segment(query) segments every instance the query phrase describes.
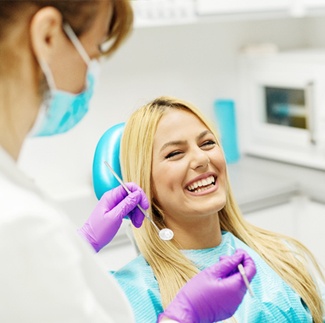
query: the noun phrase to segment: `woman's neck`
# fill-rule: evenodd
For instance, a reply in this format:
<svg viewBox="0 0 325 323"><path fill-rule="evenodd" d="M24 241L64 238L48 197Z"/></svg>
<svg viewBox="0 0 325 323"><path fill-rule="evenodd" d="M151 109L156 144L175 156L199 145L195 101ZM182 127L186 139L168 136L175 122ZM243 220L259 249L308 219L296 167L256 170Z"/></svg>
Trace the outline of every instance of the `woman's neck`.
<svg viewBox="0 0 325 323"><path fill-rule="evenodd" d="M202 249L211 248L217 246L221 243L222 238L220 226L219 219L218 215L215 216L206 218L207 219L200 219L194 223L190 223L178 225L176 224L170 227L174 232L174 238L178 245L180 249Z"/></svg>

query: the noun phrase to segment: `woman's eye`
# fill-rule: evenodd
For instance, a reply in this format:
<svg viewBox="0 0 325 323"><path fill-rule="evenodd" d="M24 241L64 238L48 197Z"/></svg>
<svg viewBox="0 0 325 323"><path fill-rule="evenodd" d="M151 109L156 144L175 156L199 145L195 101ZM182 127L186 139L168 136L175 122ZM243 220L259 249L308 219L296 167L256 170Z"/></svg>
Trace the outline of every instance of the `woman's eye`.
<svg viewBox="0 0 325 323"><path fill-rule="evenodd" d="M203 146L210 147L211 146L215 146L216 144L216 142L212 140L208 140L206 141L201 145Z"/></svg>
<svg viewBox="0 0 325 323"><path fill-rule="evenodd" d="M179 151L174 151L172 152L168 154L167 154L165 158L168 159L169 159L178 155L182 153Z"/></svg>

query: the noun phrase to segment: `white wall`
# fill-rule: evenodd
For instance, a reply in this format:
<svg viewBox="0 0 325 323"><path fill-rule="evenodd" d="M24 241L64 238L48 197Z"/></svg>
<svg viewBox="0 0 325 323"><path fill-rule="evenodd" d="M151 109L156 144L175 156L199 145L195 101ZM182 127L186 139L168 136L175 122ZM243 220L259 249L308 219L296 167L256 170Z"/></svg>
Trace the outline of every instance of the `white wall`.
<svg viewBox="0 0 325 323"><path fill-rule="evenodd" d="M325 39L324 35L325 25L325 17L323 16L319 16L321 17L317 17L306 19L305 27L308 32L307 35L306 43L311 47L325 47Z"/></svg>
<svg viewBox="0 0 325 323"><path fill-rule="evenodd" d="M220 21L182 26L143 28L135 30L124 46L108 61L104 63L97 92L92 102L92 109L80 125L67 134L50 138L31 138L26 143L20 161L21 166L45 189L56 198L66 198L92 194L91 181L91 172L93 153L99 138L107 128L118 122L124 121L135 108L159 95L174 95L193 102L212 118L212 107L214 99L223 97L237 99L236 55L243 44L263 42L274 42L282 49L288 49L325 42L319 28L325 29L324 23L318 19L290 19L262 21ZM315 29L319 36L315 37ZM313 42L311 35L316 38Z"/></svg>

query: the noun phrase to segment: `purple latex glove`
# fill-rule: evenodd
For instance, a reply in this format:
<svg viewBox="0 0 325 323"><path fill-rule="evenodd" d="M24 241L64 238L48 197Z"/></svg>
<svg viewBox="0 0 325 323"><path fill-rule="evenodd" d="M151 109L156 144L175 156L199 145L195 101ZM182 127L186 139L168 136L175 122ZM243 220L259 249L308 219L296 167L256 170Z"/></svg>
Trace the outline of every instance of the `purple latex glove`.
<svg viewBox="0 0 325 323"><path fill-rule="evenodd" d="M149 205L146 195L141 188L134 183L126 183L126 185L132 193L128 195L128 194L122 186L119 186L107 192L102 196L97 205L86 222L78 231L93 247L97 252L111 241L118 231L122 223L123 217L128 216L136 228L140 227L144 219L144 214L136 207L138 203L143 209L147 209Z"/></svg>
<svg viewBox="0 0 325 323"><path fill-rule="evenodd" d="M251 281L257 271L253 260L244 250L239 249L231 256L227 256L221 257L218 263L202 271L194 277L185 285L180 290L174 299L163 313L158 316L158 323L164 318L172 319L184 323L210 323L223 320L229 318L234 314L241 302L247 290L246 286L241 275L238 270L237 266L242 263L249 281Z"/></svg>

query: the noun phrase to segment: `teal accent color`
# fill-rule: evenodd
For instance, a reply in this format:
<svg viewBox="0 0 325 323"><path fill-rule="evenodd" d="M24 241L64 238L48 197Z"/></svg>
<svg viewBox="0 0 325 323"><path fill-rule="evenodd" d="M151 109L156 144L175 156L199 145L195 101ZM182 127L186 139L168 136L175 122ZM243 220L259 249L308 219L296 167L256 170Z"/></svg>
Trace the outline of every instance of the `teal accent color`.
<svg viewBox="0 0 325 323"><path fill-rule="evenodd" d="M251 283L251 287L255 295L253 298L247 292L242 302L234 315L237 321L243 323L253 323L270 322L293 323L300 322L309 323L313 322L310 312L304 305L299 295L287 284L278 275L258 254L229 232L222 232L222 240L219 246L213 248L197 250L183 250L184 255L189 258L201 271L219 261L220 257L226 255L231 255L235 249L241 248L247 251L253 259L256 265L257 272ZM141 255L113 274L127 296L132 306L137 323L141 323L156 322L158 314L163 311L158 284L151 268Z"/></svg>
<svg viewBox="0 0 325 323"><path fill-rule="evenodd" d="M221 137L221 142L225 157L228 164L237 162L240 158L237 136L237 126L235 108L235 103L231 100L220 99L215 101L214 106L214 112L216 120L218 130Z"/></svg>
<svg viewBox="0 0 325 323"><path fill-rule="evenodd" d="M97 198L100 199L105 192L114 188L120 185L119 183L104 162L106 161L122 179L121 171L119 155L120 157L120 144L125 124L126 123L120 123L111 127L103 134L98 143L96 147L94 156L93 161L92 173L93 179L93 187Z"/></svg>
<svg viewBox="0 0 325 323"><path fill-rule="evenodd" d="M87 77L88 85L85 91L78 94L75 94L59 90L52 90L49 99L44 102L46 107L45 116L42 120L42 123L32 136L36 137L51 136L67 132L80 122L88 112L90 101L93 95L94 85L95 78L90 73Z"/></svg>

